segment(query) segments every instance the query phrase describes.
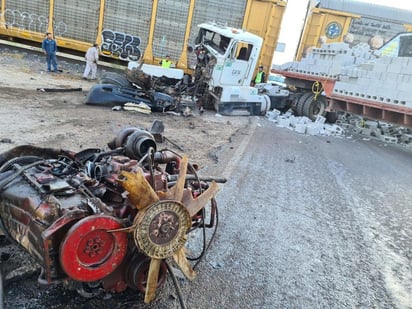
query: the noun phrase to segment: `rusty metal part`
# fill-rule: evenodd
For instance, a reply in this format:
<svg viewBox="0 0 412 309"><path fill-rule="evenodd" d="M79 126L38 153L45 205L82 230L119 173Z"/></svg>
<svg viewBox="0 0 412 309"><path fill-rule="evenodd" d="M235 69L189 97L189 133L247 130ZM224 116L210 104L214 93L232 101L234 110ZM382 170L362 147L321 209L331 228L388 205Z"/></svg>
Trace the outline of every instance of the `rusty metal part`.
<svg viewBox="0 0 412 309"><path fill-rule="evenodd" d="M149 132L142 130L137 130L131 134L127 139L125 147L125 151L127 156L133 159L139 159L149 152L150 147L156 152L156 144L153 136Z"/></svg>
<svg viewBox="0 0 412 309"><path fill-rule="evenodd" d="M150 262L150 258L142 254L137 254L129 263L126 272L126 281L128 285L135 288L144 293L146 290L147 279ZM165 262L163 262L160 268L157 286L158 289L165 281L167 276L167 271Z"/></svg>
<svg viewBox="0 0 412 309"><path fill-rule="evenodd" d="M205 224L203 208L211 203L213 217L217 213L214 197L218 190L216 179L197 175L198 167L189 164L187 156L181 156L170 150L156 151L156 143L152 134L142 129L134 127L122 130L110 144L112 150L104 151L94 148L86 149L77 153L58 149L33 147L27 145L16 147L0 155L0 226L6 235L23 247L36 259L42 270L38 282L45 285L61 281L85 297L93 297L102 291L119 293L130 287L145 292L145 303L154 300L156 289L163 284L168 273L165 260L171 256L187 278L194 279L195 273L186 256L184 248L188 234L199 228L213 227L215 221Z"/></svg>
<svg viewBox="0 0 412 309"><path fill-rule="evenodd" d="M35 156L40 157L45 159L50 158L55 158L61 155L71 156L75 153L73 152L61 149L47 148L38 147L30 145L22 145L13 148L7 151L0 154L0 166L1 166L10 160L18 157L29 156Z"/></svg>
<svg viewBox="0 0 412 309"><path fill-rule="evenodd" d="M111 230L121 228L122 226L118 219L104 215L93 215L82 219L70 228L60 247L60 262L63 269L72 279L84 282L92 282L103 278L114 271L119 266L127 251L127 235L124 233L111 233L107 231Z"/></svg>
<svg viewBox="0 0 412 309"><path fill-rule="evenodd" d="M147 256L159 259L164 259L170 257L177 251L183 247L186 241L186 234L191 225L191 219L189 214L184 205L176 201L161 201L146 208L137 215L134 223L136 227L134 234L135 245L140 248Z"/></svg>
<svg viewBox="0 0 412 309"><path fill-rule="evenodd" d="M82 91L82 88L37 88L37 91L46 92L75 92Z"/></svg>

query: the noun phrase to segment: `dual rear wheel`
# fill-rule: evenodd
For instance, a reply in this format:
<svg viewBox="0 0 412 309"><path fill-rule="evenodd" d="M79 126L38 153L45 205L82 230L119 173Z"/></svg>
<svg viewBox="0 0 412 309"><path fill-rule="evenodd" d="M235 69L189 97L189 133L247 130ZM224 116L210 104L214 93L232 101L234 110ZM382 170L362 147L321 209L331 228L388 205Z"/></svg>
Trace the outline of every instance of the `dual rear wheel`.
<svg viewBox="0 0 412 309"><path fill-rule="evenodd" d="M327 101L325 96L320 95L316 95L310 92L306 92L299 96L295 104L295 111L298 116L305 116L312 120L312 121L316 120L317 116L326 116Z"/></svg>

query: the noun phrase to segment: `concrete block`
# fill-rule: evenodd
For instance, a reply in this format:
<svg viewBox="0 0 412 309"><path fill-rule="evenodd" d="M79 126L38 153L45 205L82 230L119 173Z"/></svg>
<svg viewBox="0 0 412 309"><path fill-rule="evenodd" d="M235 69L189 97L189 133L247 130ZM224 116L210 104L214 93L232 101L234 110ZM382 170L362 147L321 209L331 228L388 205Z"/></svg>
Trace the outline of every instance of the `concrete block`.
<svg viewBox="0 0 412 309"><path fill-rule="evenodd" d="M352 126L351 129L352 132L356 134L361 134L362 132L362 128L358 126Z"/></svg>
<svg viewBox="0 0 412 309"><path fill-rule="evenodd" d="M364 123L364 125L368 128L372 129L373 130L378 128L379 123L377 121L367 120Z"/></svg>
<svg viewBox="0 0 412 309"><path fill-rule="evenodd" d="M281 113L279 110L273 109L273 110L266 113L266 116L269 120L274 121L278 118Z"/></svg>
<svg viewBox="0 0 412 309"><path fill-rule="evenodd" d="M391 57L386 56L382 56L382 57L378 59L380 63L385 64L389 64L391 63L393 58Z"/></svg>
<svg viewBox="0 0 412 309"><path fill-rule="evenodd" d="M393 125L389 123L380 123L381 130L384 135L392 135L394 132L395 131Z"/></svg>
<svg viewBox="0 0 412 309"><path fill-rule="evenodd" d="M399 83L396 85L396 89L400 91L404 91L409 92L411 91L412 85L409 83L401 82L403 83Z"/></svg>
<svg viewBox="0 0 412 309"><path fill-rule="evenodd" d="M373 71L378 72L386 72L388 70L388 66L387 64L383 64L375 63L375 65L373 67Z"/></svg>
<svg viewBox="0 0 412 309"><path fill-rule="evenodd" d="M370 135L375 137L379 138L382 134L381 130L378 128L374 129L373 129Z"/></svg>
<svg viewBox="0 0 412 309"><path fill-rule="evenodd" d="M290 125L290 120L289 118L279 117L277 121L278 125L278 126L283 127L289 127Z"/></svg>
<svg viewBox="0 0 412 309"><path fill-rule="evenodd" d="M386 76L388 73L379 72L371 71L367 71L369 72L365 72L366 74L365 78L366 77L370 79L377 80L381 80L382 78L382 76Z"/></svg>
<svg viewBox="0 0 412 309"><path fill-rule="evenodd" d="M395 64L393 63L387 67L387 72L389 73L393 73L398 74L402 73L402 64Z"/></svg>
<svg viewBox="0 0 412 309"><path fill-rule="evenodd" d="M342 73L339 77L339 81L345 81L345 82L349 81L349 76L345 75L347 74L342 75L343 73L342 71Z"/></svg>
<svg viewBox="0 0 412 309"><path fill-rule="evenodd" d="M326 122L326 118L322 116L318 115L315 120L314 122L317 124L324 124Z"/></svg>
<svg viewBox="0 0 412 309"><path fill-rule="evenodd" d="M405 134L401 134L399 138L399 142L408 144L412 142L412 134L408 134L404 133Z"/></svg>
<svg viewBox="0 0 412 309"><path fill-rule="evenodd" d="M411 91L398 91L395 96L395 97L398 102L398 104L402 105L406 105L408 101L409 102L412 101L412 95Z"/></svg>
<svg viewBox="0 0 412 309"><path fill-rule="evenodd" d="M338 136L342 135L345 131L342 127L336 124L331 124L333 125L325 125L324 128L327 135L331 135Z"/></svg>
<svg viewBox="0 0 412 309"><path fill-rule="evenodd" d="M296 117L292 115L292 116L289 117L290 126L294 126L293 127L297 124L295 123L298 123L298 117Z"/></svg>
<svg viewBox="0 0 412 309"><path fill-rule="evenodd" d="M373 130L369 128L362 128L361 130L361 134L369 136L369 134L370 136Z"/></svg>
<svg viewBox="0 0 412 309"><path fill-rule="evenodd" d="M380 140L385 142L388 143L397 143L398 141L399 140L395 137L384 135L383 135L379 136L379 138Z"/></svg>
<svg viewBox="0 0 412 309"><path fill-rule="evenodd" d="M360 69L370 71L372 71L374 66L372 63L363 63L359 65Z"/></svg>
<svg viewBox="0 0 412 309"><path fill-rule="evenodd" d="M311 123L307 125L306 129L306 133L310 135L318 135L323 128L323 125L312 123Z"/></svg>
<svg viewBox="0 0 412 309"><path fill-rule="evenodd" d="M348 123L341 121L343 120L338 119L335 124L339 126L345 131L350 131L352 127L352 125Z"/></svg>
<svg viewBox="0 0 412 309"><path fill-rule="evenodd" d="M312 120L309 118L305 116L301 116L303 117L296 117L298 118L298 122L296 123L303 124L307 124L312 123Z"/></svg>
<svg viewBox="0 0 412 309"><path fill-rule="evenodd" d="M368 78L364 78L360 77L359 79L358 77L356 84L358 84L358 85L363 87L364 89L364 86L370 86L372 84L372 80Z"/></svg>
<svg viewBox="0 0 412 309"><path fill-rule="evenodd" d="M294 128L294 131L301 134L305 134L306 133L306 129L307 125L305 124L297 123Z"/></svg>
<svg viewBox="0 0 412 309"><path fill-rule="evenodd" d="M410 74L407 73L403 74L399 74L397 77L397 82L400 83L405 83L410 85L412 82L412 68L410 68L411 72Z"/></svg>
<svg viewBox="0 0 412 309"><path fill-rule="evenodd" d="M412 63L410 63L410 64L402 66L401 71L400 69L400 73L405 74L411 74L412 70Z"/></svg>

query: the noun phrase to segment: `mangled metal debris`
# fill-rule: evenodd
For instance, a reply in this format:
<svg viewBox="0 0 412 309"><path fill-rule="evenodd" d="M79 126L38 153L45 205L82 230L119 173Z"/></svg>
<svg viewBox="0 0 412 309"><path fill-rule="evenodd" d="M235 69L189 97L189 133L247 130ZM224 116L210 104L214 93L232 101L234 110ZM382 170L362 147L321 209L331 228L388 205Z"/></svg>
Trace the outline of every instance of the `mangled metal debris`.
<svg viewBox="0 0 412 309"><path fill-rule="evenodd" d="M81 295L94 296L88 292L97 288L116 294L130 288L145 292L145 302L149 304L155 297L156 289L160 287L168 274L174 276L168 262L170 257L188 279L194 279L196 274L186 256L185 249L187 237L197 229L216 228L217 205L215 196L219 189L217 183L227 180L199 175L197 166L190 163L186 155L180 155L168 149L158 150L155 138L149 131L135 126L121 130L114 139L108 143L108 149L86 149L79 152L50 148L43 148L27 145L18 146L0 154L0 220L3 233L27 250L37 261L42 269L38 282L45 285L64 281L67 287L75 288ZM158 121L152 124L152 131L162 140L163 124ZM201 259L211 239L205 240L197 259Z"/></svg>
<svg viewBox="0 0 412 309"><path fill-rule="evenodd" d="M82 90L82 88L38 88L35 90L42 92L81 92Z"/></svg>

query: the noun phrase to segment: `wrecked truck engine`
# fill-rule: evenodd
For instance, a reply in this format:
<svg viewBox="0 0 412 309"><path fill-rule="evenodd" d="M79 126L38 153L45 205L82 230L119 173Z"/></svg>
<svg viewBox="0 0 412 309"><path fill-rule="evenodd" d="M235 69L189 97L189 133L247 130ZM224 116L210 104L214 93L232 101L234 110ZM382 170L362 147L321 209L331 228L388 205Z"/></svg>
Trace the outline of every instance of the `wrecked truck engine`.
<svg viewBox="0 0 412 309"><path fill-rule="evenodd" d="M217 203L214 197L219 189L217 183L226 180L201 177L197 172L198 167L189 163L186 155L181 156L170 150L157 150L156 141L148 131L138 128L125 128L108 144L109 150L87 149L78 152L49 148L41 148L28 145L19 146L0 154L0 223L3 234L12 242L21 246L37 260L42 270L38 279L39 283L46 285L62 281L67 287L74 287L84 296L91 296L88 287L118 294L130 287L145 293L144 301L149 304L155 297L156 289L162 285L168 274L174 276L169 261L179 268L188 279L194 279L196 274L185 253L187 236L197 229L216 228ZM207 247L203 247L199 260Z"/></svg>
<svg viewBox="0 0 412 309"><path fill-rule="evenodd" d="M142 103L148 107L154 112L181 111L182 107L188 106L192 107L195 105L200 108L212 109L216 109L221 93L221 87L216 87L211 92L209 85L212 79L212 72L216 62L216 58L206 50L202 44L199 44L193 52L196 57L196 64L193 71L193 75L185 73L183 70L171 68L165 69L155 65L149 65L142 62L129 62L128 68L126 68L124 74L109 72L104 73L99 80L99 84L93 85L86 96L85 103L89 105L105 106L110 107L121 106L122 108L126 104L137 105Z"/></svg>

